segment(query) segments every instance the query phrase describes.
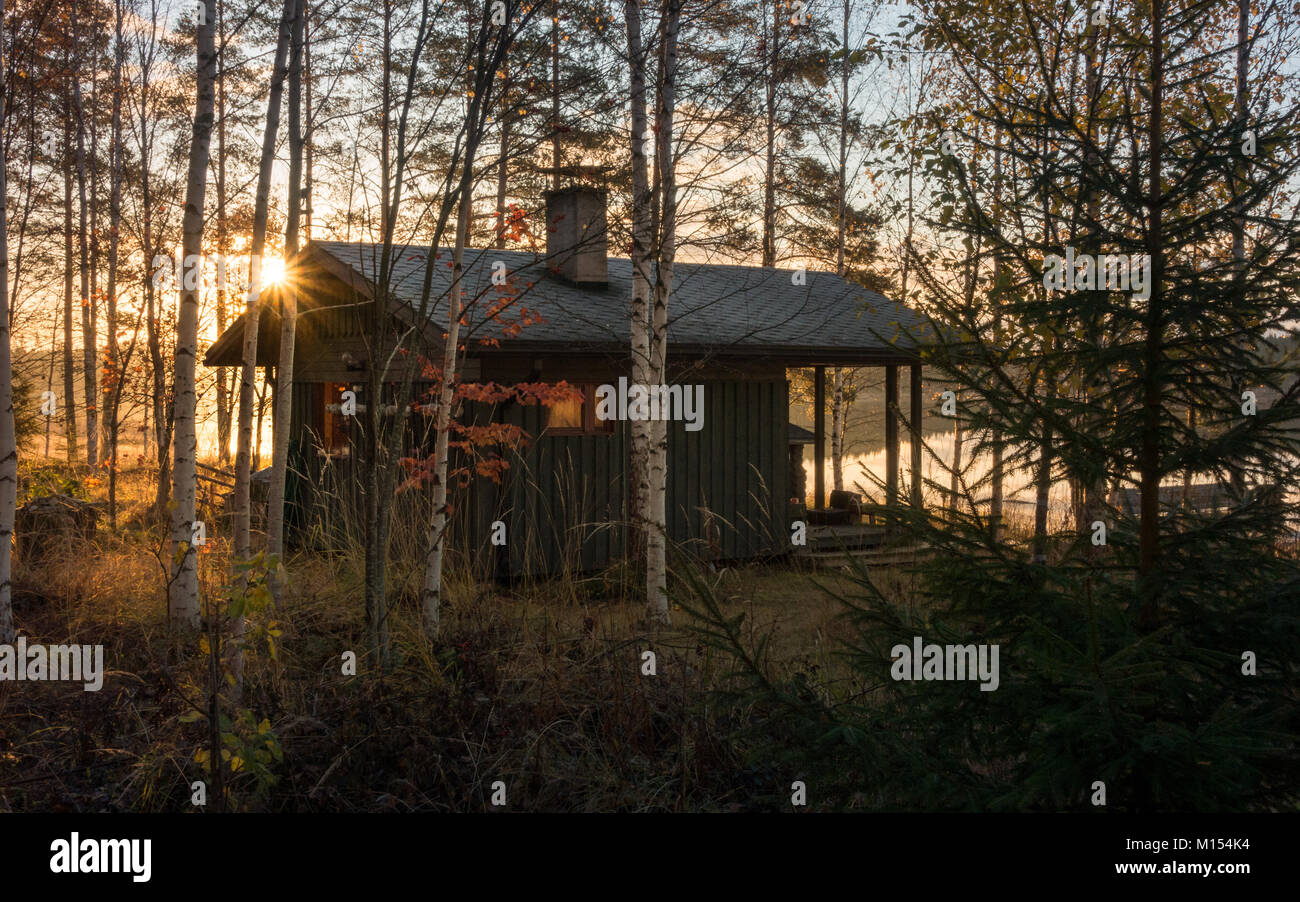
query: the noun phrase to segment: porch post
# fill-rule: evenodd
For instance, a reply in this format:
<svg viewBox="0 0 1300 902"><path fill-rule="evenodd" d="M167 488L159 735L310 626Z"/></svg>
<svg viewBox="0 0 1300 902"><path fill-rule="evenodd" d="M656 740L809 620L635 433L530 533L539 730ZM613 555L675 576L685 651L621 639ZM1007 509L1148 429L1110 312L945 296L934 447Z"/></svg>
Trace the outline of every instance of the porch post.
<svg viewBox="0 0 1300 902"><path fill-rule="evenodd" d="M814 499L816 510L826 508L825 483L825 366L815 366L814 371Z"/></svg>
<svg viewBox="0 0 1300 902"><path fill-rule="evenodd" d="M899 438L897 415L899 408L899 382L898 365L886 365L885 398L886 489L886 505L893 506L898 504Z"/></svg>
<svg viewBox="0 0 1300 902"><path fill-rule="evenodd" d="M274 397L275 393L278 389L277 373L278 367L269 364L264 367L264 373L266 386L271 397L271 423L273 436L277 425L276 422L276 406L274 402ZM259 435L255 441L260 441Z"/></svg>
<svg viewBox="0 0 1300 902"><path fill-rule="evenodd" d="M922 397L922 366L918 363L910 366L910 428L911 450L911 474L912 488L911 507L918 512L923 509L922 448L922 428L923 420Z"/></svg>

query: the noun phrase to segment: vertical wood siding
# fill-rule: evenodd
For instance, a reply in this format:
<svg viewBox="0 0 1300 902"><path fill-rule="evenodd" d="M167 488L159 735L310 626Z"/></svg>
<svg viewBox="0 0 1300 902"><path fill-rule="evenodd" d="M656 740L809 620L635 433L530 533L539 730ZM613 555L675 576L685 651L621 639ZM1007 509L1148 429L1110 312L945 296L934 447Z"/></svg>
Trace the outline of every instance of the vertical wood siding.
<svg viewBox="0 0 1300 902"><path fill-rule="evenodd" d="M595 571L625 554L629 509L629 428L621 422L613 434L546 436L544 407L511 403L501 405L467 404L462 421L483 424L494 420L518 425L531 439L525 448L507 455L510 466L499 484L485 477L473 476L467 488L452 488L453 510L450 540L453 554L473 564L479 575L501 577ZM703 429L689 433L682 422L669 423L668 537L681 553L708 560L741 559L788 551L788 385L784 380L706 382ZM361 485L353 460L328 461L316 454L307 425L317 433L323 387L316 383L296 385L293 409L294 436L289 493L293 501L291 524L302 534L338 532L343 522L360 523ZM502 549L491 545L492 522L505 522L508 542Z"/></svg>

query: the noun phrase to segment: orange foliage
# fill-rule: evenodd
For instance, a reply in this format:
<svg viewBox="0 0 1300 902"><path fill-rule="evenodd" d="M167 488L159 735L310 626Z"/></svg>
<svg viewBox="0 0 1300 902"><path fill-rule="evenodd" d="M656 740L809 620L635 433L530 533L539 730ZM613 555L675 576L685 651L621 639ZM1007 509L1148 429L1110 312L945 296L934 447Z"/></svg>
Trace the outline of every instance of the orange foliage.
<svg viewBox="0 0 1300 902"><path fill-rule="evenodd" d="M448 471L447 478L463 486L468 485L473 474L499 482L509 467L509 462L500 452L525 447L531 438L521 427L511 423L464 424L453 421L449 425L448 447L462 450L470 458L466 464ZM581 400L584 396L583 390L567 383L521 383L506 385L490 383L458 383L455 392L455 402L468 401L494 404L510 401L531 405L540 404L548 407L563 401ZM406 457L399 462L407 474L398 491L408 491L436 480L436 456L431 454L422 458ZM436 403L413 404L413 410L427 416L436 416ZM441 373L434 368L435 378L440 378Z"/></svg>

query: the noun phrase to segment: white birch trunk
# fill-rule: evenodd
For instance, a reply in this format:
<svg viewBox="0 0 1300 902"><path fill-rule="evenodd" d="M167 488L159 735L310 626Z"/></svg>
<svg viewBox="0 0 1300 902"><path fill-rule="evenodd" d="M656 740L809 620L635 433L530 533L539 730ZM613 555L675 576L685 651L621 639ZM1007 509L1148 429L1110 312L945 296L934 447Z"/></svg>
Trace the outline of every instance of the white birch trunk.
<svg viewBox="0 0 1300 902"><path fill-rule="evenodd" d="M291 280L286 280L280 290L281 331L274 397L272 466L268 494L267 549L270 554L281 555L283 551L285 493L287 478L287 461L290 436L297 309L296 290ZM286 265L298 251L298 235L302 203L302 158L301 109L303 35L305 12L305 0L297 0L294 17L290 72L288 137L290 145L289 207L285 246ZM271 583L276 601L280 600L281 588L279 580L272 578Z"/></svg>
<svg viewBox="0 0 1300 902"><path fill-rule="evenodd" d="M7 186L5 166L0 166L0 644L11 644L15 637L12 605L11 562L17 486L17 452L13 397L10 316L8 287ZM0 72L5 71L3 45L0 40ZM0 117L0 146L4 146L3 117ZM0 0L0 22L4 21L4 0ZM5 99L0 94L0 104Z"/></svg>
<svg viewBox="0 0 1300 902"><path fill-rule="evenodd" d="M646 57L641 31L639 0L626 0L624 10L627 34L631 95L630 99L632 180L633 184L632 237L633 292L630 301L630 328L632 383L644 385L650 382L650 346L649 315L651 284L651 193L646 152L648 121L646 101ZM631 420L629 424L631 447L632 496L630 550L644 543L647 534L650 490L649 465L650 427L646 420Z"/></svg>
<svg viewBox="0 0 1300 902"><path fill-rule="evenodd" d="M448 328L443 355L441 380L436 415L434 484L432 494L433 514L430 529L422 598L422 620L427 635L432 638L439 634L442 594L442 578L447 520L447 483L450 421L454 399L456 367L462 309L463 291L462 283L464 250L467 243L472 205L473 168L477 138L470 134L467 143L461 185L452 266L452 282L448 299ZM428 265L436 265L431 258Z"/></svg>
<svg viewBox="0 0 1300 902"><path fill-rule="evenodd" d="M122 77L125 53L122 0L115 0L114 36L113 103L111 118L110 157L110 204L109 251L106 300L107 310L106 332L108 367L114 373L112 393L105 392L107 446L105 450L109 467L109 494L110 526L117 529L117 487L121 400L126 378L126 363L120 359L121 352L117 339L117 286L119 259L121 212L121 190L123 174Z"/></svg>
<svg viewBox="0 0 1300 902"><path fill-rule="evenodd" d="M285 0L276 47L255 199L254 223L250 261L249 285L244 316L243 358L240 377L234 500L235 516L235 560L247 560L251 555L251 510L250 487L254 412L256 405L255 390L262 267L268 216L270 186L275 150L283 85L287 69L287 58L296 0Z"/></svg>
<svg viewBox="0 0 1300 902"><path fill-rule="evenodd" d="M92 316L92 301L89 280L88 236L87 215L88 211L87 192L86 134L81 88L80 73L73 75L74 108L77 116L76 137L76 166L79 206L79 278L82 334L83 338L83 383L86 423L86 449L88 466L93 468L98 464L97 355L97 338ZM74 40L79 41L80 36L77 32L75 10L73 16Z"/></svg>
<svg viewBox="0 0 1300 902"><path fill-rule="evenodd" d="M203 217L210 138L213 126L215 65L213 0L208 0L204 23L197 26L197 66L195 115L190 150L183 227L184 266L180 295L175 365L175 413L172 536L174 548L169 596L169 614L173 628L196 631L200 625L200 604L196 554L192 541L195 515L196 437L195 424L196 402L195 375L199 311L199 274L189 272L190 265L197 268L202 255Z"/></svg>
<svg viewBox="0 0 1300 902"><path fill-rule="evenodd" d="M680 0L667 0L663 29L663 63L656 120L656 152L661 184L661 221L657 268L651 316L651 383L667 383L667 311L672 289L675 254L676 189L672 138L675 107L675 84L677 72L677 43L681 6ZM666 419L650 422L649 481L650 489L646 554L646 588L651 617L665 624L670 621L666 573L666 487L668 444L668 425Z"/></svg>

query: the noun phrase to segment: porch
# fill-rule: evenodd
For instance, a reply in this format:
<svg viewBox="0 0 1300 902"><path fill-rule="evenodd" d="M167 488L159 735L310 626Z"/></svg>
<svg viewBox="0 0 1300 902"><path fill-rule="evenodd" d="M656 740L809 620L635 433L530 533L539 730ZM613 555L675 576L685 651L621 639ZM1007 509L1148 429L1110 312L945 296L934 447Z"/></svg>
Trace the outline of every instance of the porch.
<svg viewBox="0 0 1300 902"><path fill-rule="evenodd" d="M910 492L906 503L916 511L924 510L923 494L921 429L924 417L922 367L912 356L898 355L897 362L884 362L885 378L884 440L886 457L882 503L873 503L856 492L832 491L828 495L825 480L826 461L826 366L863 364L820 364L813 367L814 397L814 429L810 432L791 423L790 441L792 486L799 486L792 474L803 469L803 446L812 444L814 481L811 508L805 504L805 492L800 486L791 499L791 520L805 522L805 544L792 549L793 556L802 563L838 565L850 557L869 559L875 563L900 563L914 559L917 549L907 544L899 523L893 522L902 499L900 489L900 367L907 366L909 379L909 408L905 423L910 435Z"/></svg>

